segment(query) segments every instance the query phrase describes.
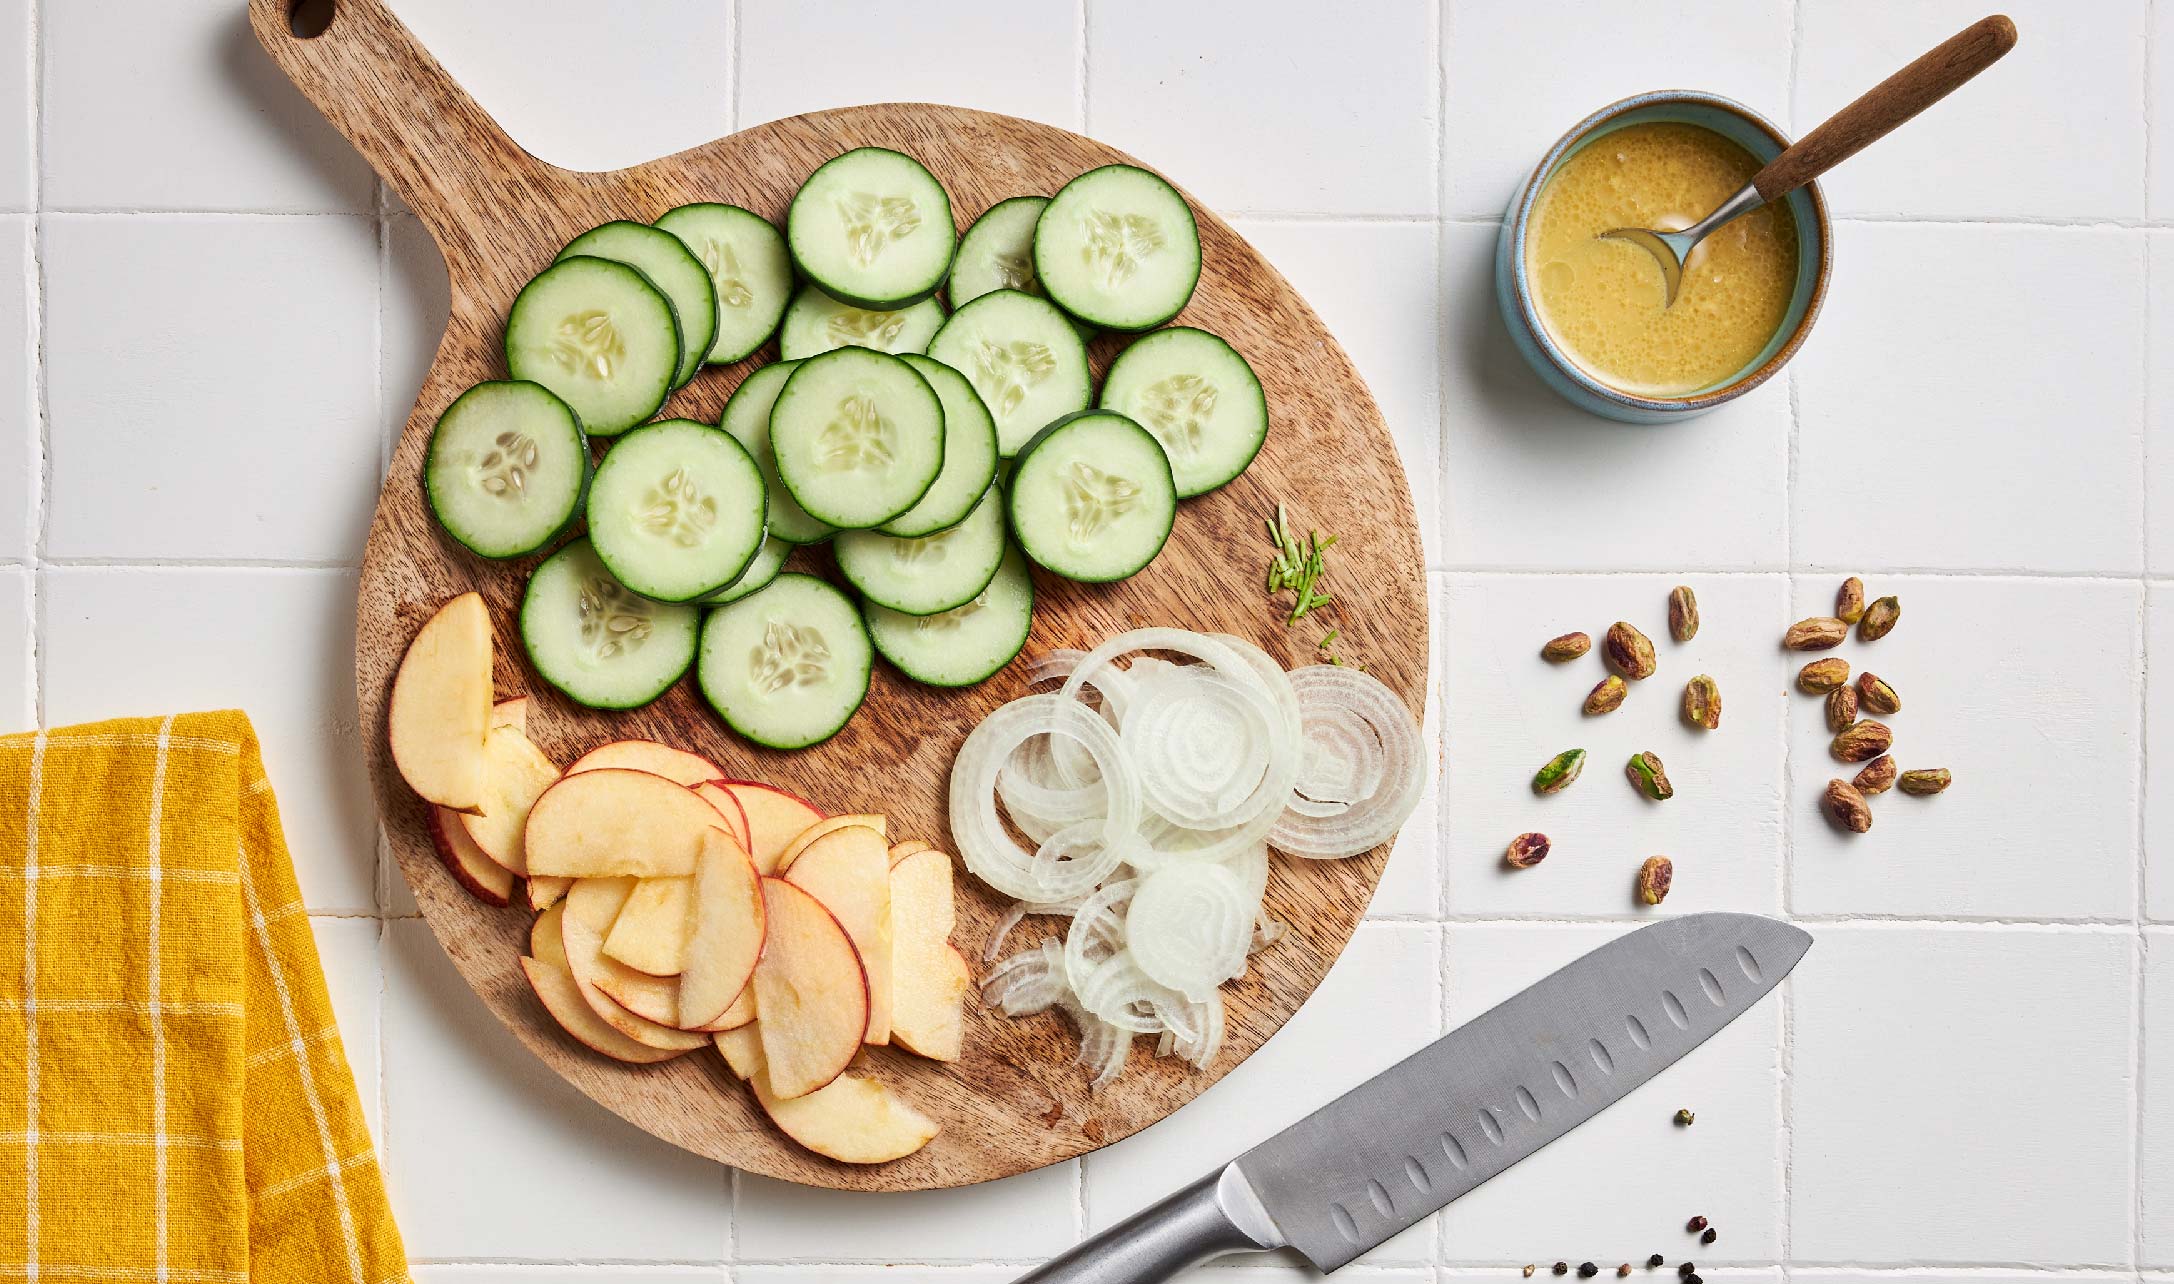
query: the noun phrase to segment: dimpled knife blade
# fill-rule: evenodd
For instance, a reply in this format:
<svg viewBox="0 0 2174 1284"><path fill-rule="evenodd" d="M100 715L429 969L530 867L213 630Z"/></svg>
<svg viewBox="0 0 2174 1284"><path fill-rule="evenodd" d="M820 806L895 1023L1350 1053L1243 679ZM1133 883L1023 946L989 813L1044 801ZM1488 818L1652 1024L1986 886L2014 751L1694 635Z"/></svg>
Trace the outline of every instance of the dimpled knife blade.
<svg viewBox="0 0 2174 1284"><path fill-rule="evenodd" d="M1788 973L1811 946L1811 936L1793 926L1754 915L1704 912L1656 923L1600 947L1433 1043L1242 1155L1233 1164L1282 1240L1324 1271L1335 1270L1560 1137L1659 1073L1751 1007Z"/></svg>

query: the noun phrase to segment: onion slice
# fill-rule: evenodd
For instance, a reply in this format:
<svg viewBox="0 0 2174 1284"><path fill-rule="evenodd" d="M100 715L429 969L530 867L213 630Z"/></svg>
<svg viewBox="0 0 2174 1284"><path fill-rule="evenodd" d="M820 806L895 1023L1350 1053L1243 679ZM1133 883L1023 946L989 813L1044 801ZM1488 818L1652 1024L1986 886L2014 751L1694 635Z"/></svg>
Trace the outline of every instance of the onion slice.
<svg viewBox="0 0 2174 1284"><path fill-rule="evenodd" d="M1358 855L1394 837L1416 806L1425 784L1427 763L1418 726L1395 693L1371 675L1343 666L1317 665L1294 670L1289 680L1299 699L1306 741L1306 766L1268 840L1280 851L1313 860Z"/></svg>
<svg viewBox="0 0 2174 1284"><path fill-rule="evenodd" d="M1110 725L1082 707L1056 696L1028 696L999 707L969 734L954 764L949 793L949 821L962 863L992 888L1018 899L1045 902L1058 901L1089 893L1122 862L1126 845L1136 843L1140 816L1137 785ZM1023 851L1005 830L995 808L996 777L1017 746L1037 735L1060 736L1078 742L1099 768L1108 802L1107 816L1083 821L1051 837L1036 854ZM1068 837L1062 859L1051 855L1051 844Z"/></svg>
<svg viewBox="0 0 2174 1284"><path fill-rule="evenodd" d="M1127 949L1148 978L1181 993L1191 1003L1204 1003L1223 982L1244 973L1259 903L1257 894L1250 900L1240 875L1221 864L1196 862L1169 865L1141 879L1132 895L1125 921Z"/></svg>

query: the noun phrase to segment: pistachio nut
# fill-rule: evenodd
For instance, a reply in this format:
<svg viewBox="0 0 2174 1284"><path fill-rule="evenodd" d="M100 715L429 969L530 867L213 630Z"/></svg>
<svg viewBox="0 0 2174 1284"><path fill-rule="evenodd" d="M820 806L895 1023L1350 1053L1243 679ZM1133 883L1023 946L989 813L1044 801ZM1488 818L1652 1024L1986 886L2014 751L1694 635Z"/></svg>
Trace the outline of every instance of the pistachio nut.
<svg viewBox="0 0 2174 1284"><path fill-rule="evenodd" d="M1697 600L1691 587L1678 585L1670 593L1668 599L1668 619L1671 636L1679 643L1691 641L1698 631L1700 621Z"/></svg>
<svg viewBox="0 0 2174 1284"><path fill-rule="evenodd" d="M1559 792L1575 780L1582 770L1585 757L1585 749L1573 749L1562 752L1550 760L1536 773L1532 781L1533 792L1544 795Z"/></svg>
<svg viewBox="0 0 2174 1284"><path fill-rule="evenodd" d="M1847 635L1848 625L1835 617L1809 617L1791 626L1785 634L1783 645L1788 649L1802 651L1827 650L1840 645Z"/></svg>
<svg viewBox="0 0 2174 1284"><path fill-rule="evenodd" d="M1842 762L1863 762L1884 754L1891 746L1893 737L1891 729L1877 721L1865 720L1854 723L1836 734L1830 746L1831 755Z"/></svg>
<svg viewBox="0 0 2174 1284"><path fill-rule="evenodd" d="M1898 597L1886 596L1871 603L1858 623L1859 640L1866 642L1878 641L1892 631L1899 619L1900 610Z"/></svg>
<svg viewBox="0 0 2174 1284"><path fill-rule="evenodd" d="M1573 631L1550 639L1541 649L1542 658L1552 663L1560 663L1578 658L1588 653L1592 645L1590 637L1585 632Z"/></svg>
<svg viewBox="0 0 2174 1284"><path fill-rule="evenodd" d="M1865 765L1854 778L1852 784L1864 795L1877 795L1893 787L1897 778L1897 766L1892 756L1883 754Z"/></svg>
<svg viewBox="0 0 2174 1284"><path fill-rule="evenodd" d="M1844 685L1849 681L1850 665L1846 660L1836 657L1829 657L1808 662L1801 668L1797 677L1797 684L1802 691L1811 694L1826 694Z"/></svg>
<svg viewBox="0 0 2174 1284"><path fill-rule="evenodd" d="M1825 715L1827 726L1831 733L1839 733L1850 727L1857 719L1859 701L1856 691L1845 684L1829 692L1825 700Z"/></svg>
<svg viewBox="0 0 2174 1284"><path fill-rule="evenodd" d="M1928 796L1940 793L1947 789L1952 779L1949 769L1917 769L1901 773L1898 784L1904 793L1919 796Z"/></svg>
<svg viewBox="0 0 2174 1284"><path fill-rule="evenodd" d="M1631 756L1626 766L1626 775L1637 790L1647 798L1655 801L1666 800L1673 796L1673 787L1658 756L1649 751L1643 751Z"/></svg>
<svg viewBox="0 0 2174 1284"><path fill-rule="evenodd" d="M1837 593L1835 617L1854 625L1862 616L1865 610L1864 587L1861 578L1851 576L1843 582Z"/></svg>
<svg viewBox="0 0 2174 1284"><path fill-rule="evenodd" d="M1860 833L1868 831L1872 823L1872 814L1868 803L1863 794L1853 785L1840 779L1831 779L1827 787L1823 799L1823 808L1836 825L1851 832Z"/></svg>
<svg viewBox="0 0 2174 1284"><path fill-rule="evenodd" d="M1638 872L1636 882L1636 895L1639 902L1649 906L1659 905L1669 893L1672 883L1673 863L1667 856L1652 856L1643 862Z"/></svg>
<svg viewBox="0 0 2174 1284"><path fill-rule="evenodd" d="M1517 868L1528 868L1541 862L1549 853L1551 845L1546 835L1538 832L1528 832L1519 835L1511 841L1506 852L1507 864Z"/></svg>
<svg viewBox="0 0 2174 1284"><path fill-rule="evenodd" d="M1614 669L1628 679L1639 680L1652 676L1657 670L1657 661L1652 643L1643 633L1626 622L1618 621L1608 629L1603 643L1605 658Z"/></svg>
<svg viewBox="0 0 2174 1284"><path fill-rule="evenodd" d="M1715 680L1709 675L1697 675L1687 683L1682 698L1682 716L1687 723L1709 731L1718 729L1721 720L1722 700Z"/></svg>
<svg viewBox="0 0 2174 1284"><path fill-rule="evenodd" d="M1627 695L1627 685L1622 677L1610 674L1591 690L1583 705L1583 712L1588 715L1602 715L1613 711L1622 705Z"/></svg>
<svg viewBox="0 0 2174 1284"><path fill-rule="evenodd" d="M1868 713L1886 715L1898 712L1901 706L1899 695L1889 683L1868 671L1858 675L1857 688L1860 704Z"/></svg>

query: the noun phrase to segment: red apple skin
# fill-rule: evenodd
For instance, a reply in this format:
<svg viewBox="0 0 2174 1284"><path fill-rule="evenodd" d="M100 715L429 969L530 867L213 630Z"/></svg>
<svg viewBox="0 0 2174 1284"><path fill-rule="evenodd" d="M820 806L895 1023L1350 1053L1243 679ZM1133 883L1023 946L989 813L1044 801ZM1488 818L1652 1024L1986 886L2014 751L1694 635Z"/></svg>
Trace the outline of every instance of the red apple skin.
<svg viewBox="0 0 2174 1284"><path fill-rule="evenodd" d="M805 798L790 791L765 782L726 777L721 779L719 783L735 788L743 788L760 790L779 795L806 808L819 819L828 819L830 815Z"/></svg>
<svg viewBox="0 0 2174 1284"><path fill-rule="evenodd" d="M651 741L628 737L598 746L581 755L568 769L569 774L590 770L599 769L593 761L622 745L633 744L653 745L672 754L696 761L706 768L705 780L723 780L725 773L704 756ZM691 784L700 782L680 780L676 775L667 777L678 783ZM641 767L619 767L615 769L641 770Z"/></svg>
<svg viewBox="0 0 2174 1284"><path fill-rule="evenodd" d="M620 1048L606 1047L584 1036L570 1023L559 1019L556 1008L546 995L544 974L549 965L528 956L520 960L524 974L537 998L556 1026L577 1043L611 1059L629 1064L652 1064L677 1057L682 1053L649 1048L628 1038ZM573 997L576 1002L584 1002L577 992ZM641 1055L634 1054L636 1047L641 1049Z"/></svg>
<svg viewBox="0 0 2174 1284"><path fill-rule="evenodd" d="M452 840L447 831L447 809L426 803L430 834L434 849L444 867L463 888L477 899L496 908L509 905L514 876L509 872L504 872L506 883L503 889L486 886L462 862L452 846Z"/></svg>

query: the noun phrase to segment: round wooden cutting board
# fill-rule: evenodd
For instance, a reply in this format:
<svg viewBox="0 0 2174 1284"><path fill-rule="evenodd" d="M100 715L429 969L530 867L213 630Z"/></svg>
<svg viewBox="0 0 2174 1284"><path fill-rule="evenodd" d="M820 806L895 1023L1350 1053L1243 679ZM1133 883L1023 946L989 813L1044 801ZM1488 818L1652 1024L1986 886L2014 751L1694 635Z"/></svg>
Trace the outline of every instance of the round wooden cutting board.
<svg viewBox="0 0 2174 1284"><path fill-rule="evenodd" d="M822 112L765 125L614 174L564 172L526 155L455 85L377 0L339 0L331 28L309 40L288 31L288 0L251 0L254 28L272 56L423 220L444 254L452 283L451 321L390 466L362 565L356 665L364 741L389 843L436 937L489 1008L541 1059L598 1102L666 1141L742 1169L813 1185L862 1190L926 1190L1004 1177L1082 1154L1164 1118L1256 1050L1314 989L1359 922L1388 855L1385 847L1343 862L1275 858L1267 908L1293 929L1226 990L1228 1041L1214 1065L1198 1073L1139 1046L1119 1083L1091 1096L1061 1015L1005 1020L969 997L968 1053L952 1066L869 1048L871 1071L942 1122L942 1134L916 1156L865 1168L822 1160L783 1139L713 1052L640 1068L606 1060L564 1037L531 993L519 969L529 915L472 900L437 863L422 806L395 774L383 735L390 680L413 632L449 596L478 589L494 611L499 695L531 696L530 735L561 764L605 740L646 736L709 756L732 774L777 783L833 812L884 811L895 839L921 838L949 850L945 802L950 763L965 733L994 707L1026 692L1022 663L960 693L918 687L879 665L865 707L834 740L797 754L758 750L729 733L687 681L642 711L609 715L573 707L526 668L514 612L532 562L487 563L447 540L424 509L418 475L432 425L456 394L481 379L502 378L501 321L516 291L574 235L610 218L648 220L685 201L730 201L779 220L798 183L822 161L856 145L884 145L920 158L948 188L961 229L1000 198L1054 190L1084 169L1131 158L1089 139L1019 119L940 106L892 104ZM1143 572L1120 584L1087 587L1037 575L1034 627L1024 655L1093 644L1129 626L1166 625L1241 635L1293 666L1307 663L1326 628L1342 630L1336 647L1394 688L1418 717L1428 668L1423 554L1406 483L1381 415L1346 355L1291 286L1220 219L1195 205L1204 259L1198 290L1179 321L1221 334L1250 360L1266 388L1273 424L1264 453L1234 485L1183 504L1167 550ZM1282 501L1295 525L1339 533L1328 583L1337 605L1290 629L1262 589L1268 547L1262 521ZM664 413L713 421L750 364L706 368ZM956 944L976 968L1002 901L962 875ZM1093 346L1097 379L1123 340L1105 337ZM1034 944L1050 920L1028 920L1011 948ZM825 551L794 554L817 573L832 573Z"/></svg>

